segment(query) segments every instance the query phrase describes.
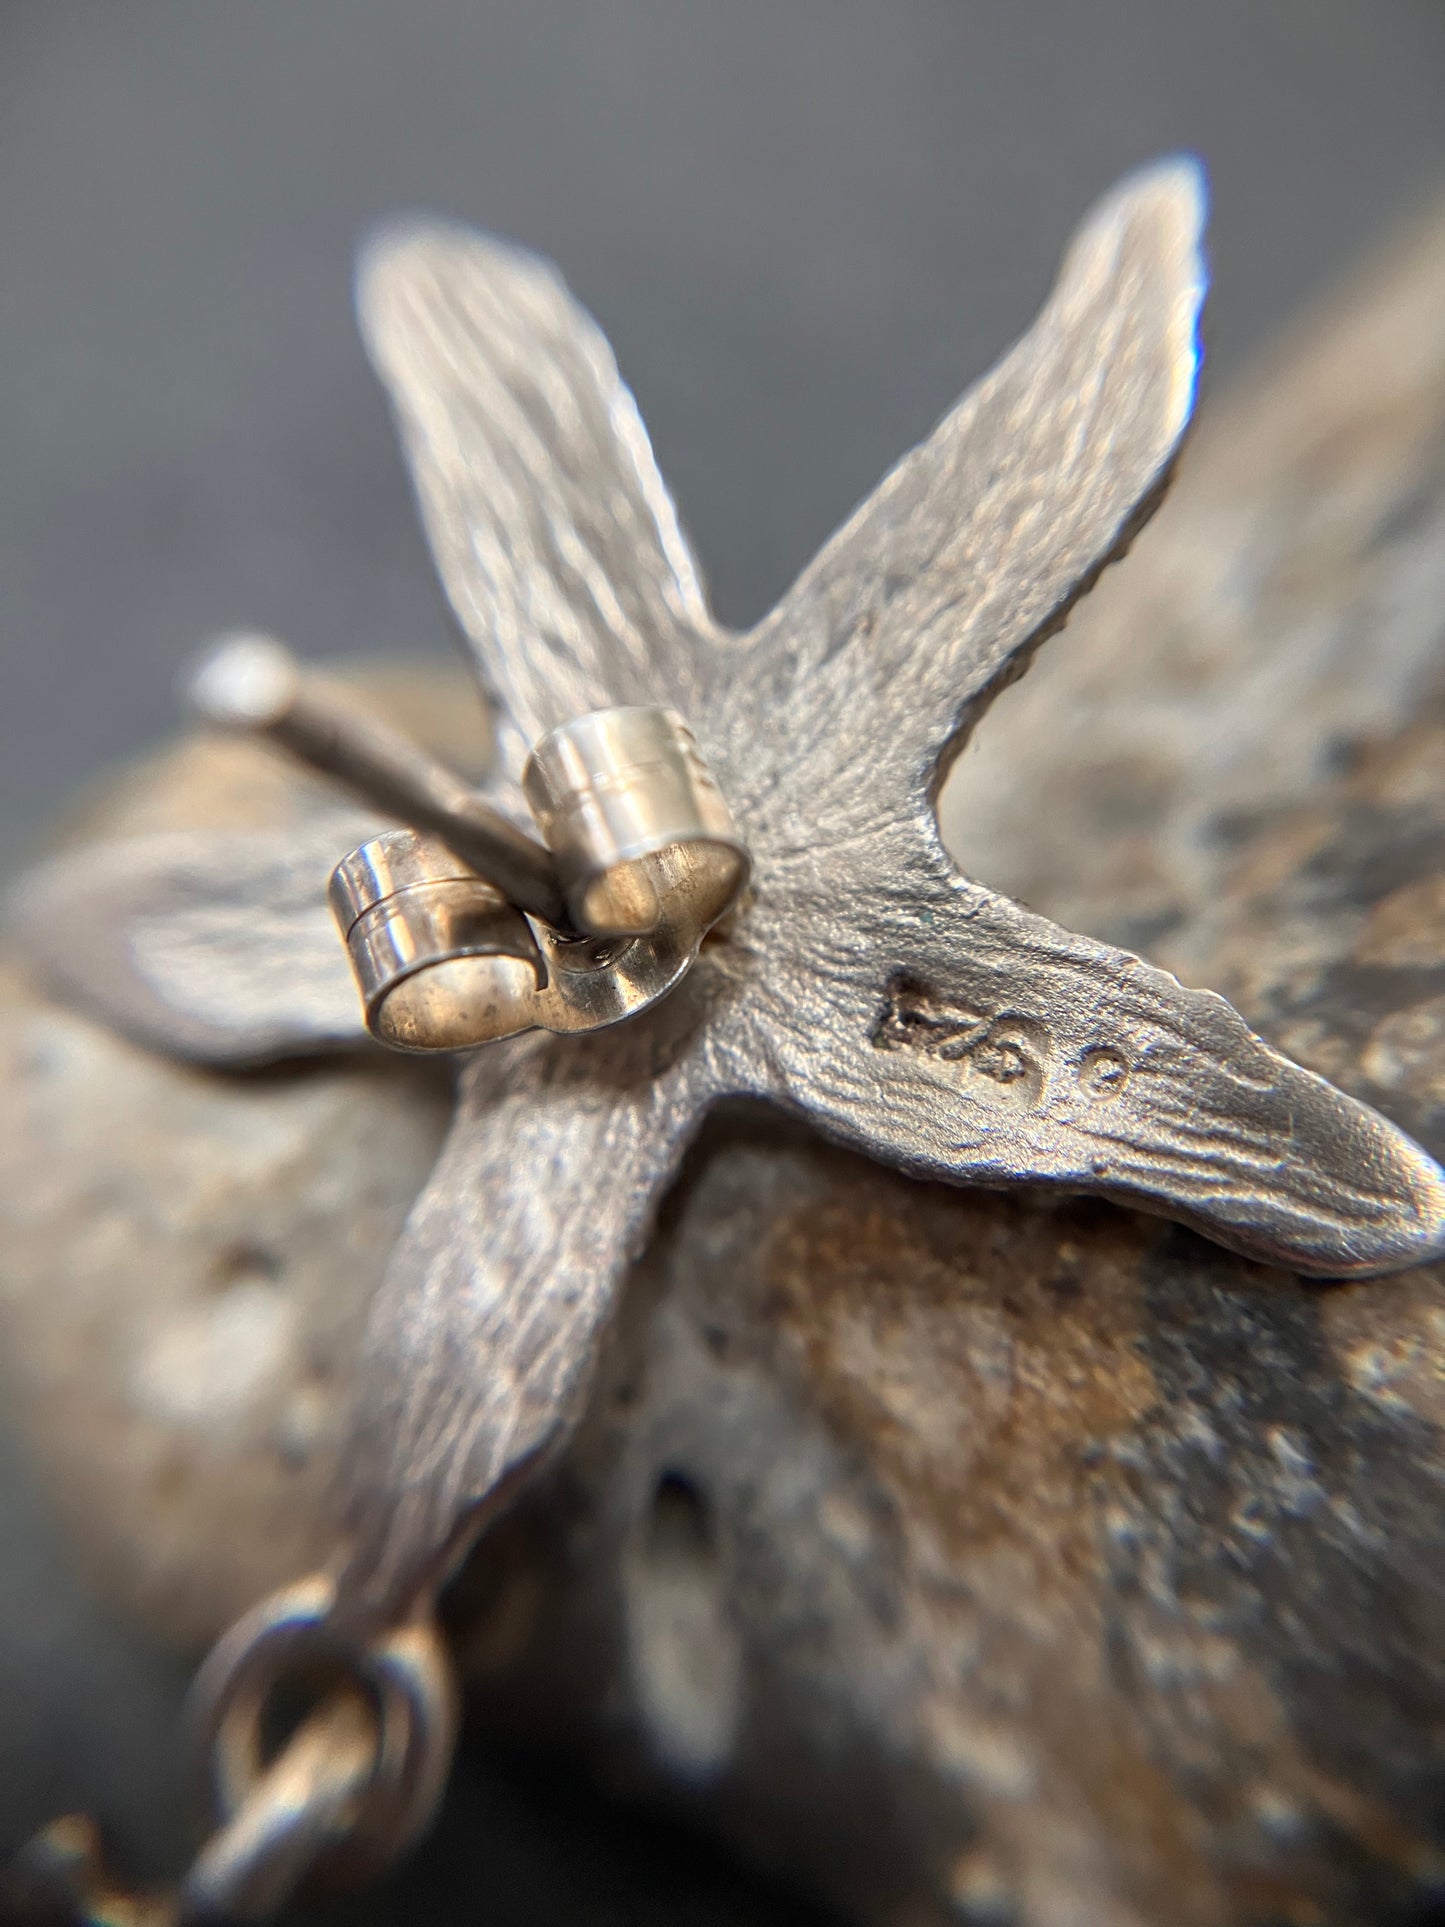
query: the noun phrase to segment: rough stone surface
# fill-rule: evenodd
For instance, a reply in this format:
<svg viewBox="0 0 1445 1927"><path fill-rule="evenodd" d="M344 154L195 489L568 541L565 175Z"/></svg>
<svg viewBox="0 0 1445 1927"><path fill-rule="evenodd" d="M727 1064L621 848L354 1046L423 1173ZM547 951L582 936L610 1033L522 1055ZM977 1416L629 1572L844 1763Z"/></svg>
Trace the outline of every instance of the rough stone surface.
<svg viewBox="0 0 1445 1927"><path fill-rule="evenodd" d="M632 1792L673 1800L860 1919L1047 1927L1427 1920L1445 1900L1445 1290L1434 1271L1342 1288L1308 1286L1111 1207L924 1188L745 1112L717 1120L671 1201L610 1339L587 1420L569 1453L481 1549L450 1607L484 1715ZM1445 235L1437 230L1219 419L1161 519L1054 650L996 712L945 805L961 859L1101 934L1154 935L1156 954L1231 994L1269 1037L1445 1147L1445 716L1434 697L1445 586L1445 352L1437 324ZM106 1583L153 1623L193 1639L326 1547L319 1506L335 1392L313 1398L311 1460L295 1463L293 1405L324 1356L339 1386L360 1312L438 1131L437 1091L392 1064L224 1080L159 1066L12 986L6 1136L5 1364L35 1451ZM114 807L180 821L218 784L225 809L259 808L254 777L192 748Z"/></svg>
<svg viewBox="0 0 1445 1927"><path fill-rule="evenodd" d="M1216 406L1206 386L1197 430L1170 498L1121 566L1108 572L1024 678L1006 693L954 769L940 808L945 833L967 868L1069 925L1142 949L1195 982L1216 881L1252 816L1312 791L1348 746L1391 729L1442 684L1445 588L1445 215L1413 233L1282 344Z"/></svg>
<svg viewBox="0 0 1445 1927"><path fill-rule="evenodd" d="M556 1477L477 1560L471 1654L489 1719L550 1730L634 1787L694 1782L693 1804L771 1862L805 1869L828 1898L867 1919L1041 1923L1426 1920L1445 1904L1445 1290L1437 1271L1324 1289L1232 1259L1187 1234L1099 1205L966 1195L917 1185L751 1118L721 1122L697 1156L619 1327L586 1430ZM1329 791L1256 832L1228 881L1213 972L1289 1045L1445 1148L1440 1011L1445 1007L1445 786L1425 779L1445 755L1445 715L1378 745Z"/></svg>
<svg viewBox="0 0 1445 1927"><path fill-rule="evenodd" d="M326 1506L360 1321L406 1213L434 1161L450 1112L444 1072L377 1053L371 1061L221 1079L161 1060L54 1003L11 968L0 979L0 1181L5 1231L0 1267L0 1337L7 1404L96 1584L146 1626L199 1648L256 1596L314 1567L326 1549ZM315 792L267 752L231 742L195 740L141 767L78 808L66 833L79 838L94 824L114 836L184 825L227 827L288 822ZM486 733L458 672L438 669L398 687L388 675L368 679L379 700L475 764Z"/></svg>

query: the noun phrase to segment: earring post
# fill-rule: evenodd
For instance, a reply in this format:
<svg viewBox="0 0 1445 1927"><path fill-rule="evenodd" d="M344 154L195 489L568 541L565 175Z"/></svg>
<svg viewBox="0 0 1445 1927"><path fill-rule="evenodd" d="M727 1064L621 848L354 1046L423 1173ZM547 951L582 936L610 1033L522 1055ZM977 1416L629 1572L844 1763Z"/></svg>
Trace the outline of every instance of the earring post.
<svg viewBox="0 0 1445 1927"><path fill-rule="evenodd" d="M209 649L184 681L189 706L212 726L261 736L390 816L437 838L517 907L564 931L571 926L553 858L548 849L474 794L459 777L412 740L351 702L320 678L308 673L279 639L250 633L226 637Z"/></svg>

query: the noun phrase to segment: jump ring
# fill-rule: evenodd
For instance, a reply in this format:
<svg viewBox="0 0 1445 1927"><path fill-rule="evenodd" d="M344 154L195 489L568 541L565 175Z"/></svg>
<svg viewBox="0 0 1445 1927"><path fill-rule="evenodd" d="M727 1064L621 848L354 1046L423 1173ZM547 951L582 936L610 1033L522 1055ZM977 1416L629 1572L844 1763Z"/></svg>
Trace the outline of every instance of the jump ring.
<svg viewBox="0 0 1445 1927"><path fill-rule="evenodd" d="M419 1619L391 1628L370 1644L361 1644L338 1629L332 1616L336 1596L331 1580L319 1574L263 1601L234 1625L212 1651L196 1679L192 1704L198 1739L208 1759L211 1800L217 1820L223 1824L236 1813L268 1764L263 1722L277 1687L288 1672L320 1664L342 1671L371 1701L379 1723L375 1765L348 1839L325 1859L324 1872L349 1880L364 1878L390 1864L423 1830L444 1789L455 1740L457 1717L455 1682L443 1642L431 1621Z"/></svg>

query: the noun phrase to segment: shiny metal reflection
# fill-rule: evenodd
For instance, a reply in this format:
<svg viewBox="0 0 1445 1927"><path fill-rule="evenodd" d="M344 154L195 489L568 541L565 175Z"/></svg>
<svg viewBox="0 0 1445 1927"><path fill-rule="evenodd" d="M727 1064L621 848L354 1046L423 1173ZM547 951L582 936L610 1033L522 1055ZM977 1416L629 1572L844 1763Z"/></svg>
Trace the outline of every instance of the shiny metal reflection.
<svg viewBox="0 0 1445 1927"><path fill-rule="evenodd" d="M472 871L442 843L406 828L374 838L342 860L332 875L329 900L348 949L370 1032L387 1046L410 1051L461 1051L508 1036L536 1024L535 997L547 973L530 925L499 891Z"/></svg>
<svg viewBox="0 0 1445 1927"><path fill-rule="evenodd" d="M535 745L523 774L523 787L540 831L553 855L572 919L578 928L598 936L643 936L667 926L706 929L724 912L746 882L750 861L719 789L683 719L671 708L630 706L595 711L550 731Z"/></svg>

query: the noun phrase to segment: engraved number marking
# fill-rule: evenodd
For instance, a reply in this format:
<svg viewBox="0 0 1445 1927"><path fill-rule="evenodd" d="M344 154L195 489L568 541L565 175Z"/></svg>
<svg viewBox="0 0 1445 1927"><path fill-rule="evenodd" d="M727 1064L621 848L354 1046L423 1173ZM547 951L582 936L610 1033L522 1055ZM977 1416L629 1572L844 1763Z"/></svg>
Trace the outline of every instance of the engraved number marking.
<svg viewBox="0 0 1445 1927"><path fill-rule="evenodd" d="M886 1050L911 1049L943 1063L957 1064L966 1077L971 1096L1030 1111L1040 1106L1055 1051L1049 1028L1037 1020L1008 1012L982 1012L942 999L918 983L904 979L890 986L888 1001L873 1034L874 1046Z"/></svg>
<svg viewBox="0 0 1445 1927"><path fill-rule="evenodd" d="M973 1095L1031 1110L1041 1106L1049 1073L1058 1067L1058 1053L1047 1025L1016 1013L980 1011L945 999L913 979L898 979L890 986L887 1004L872 1034L874 1046L886 1050L912 1050L942 1063L957 1064L966 1075ZM1131 1068L1126 1055L1109 1044L1088 1047L1076 1060L1074 1072L1080 1092L1092 1106L1116 1100L1130 1084Z"/></svg>

